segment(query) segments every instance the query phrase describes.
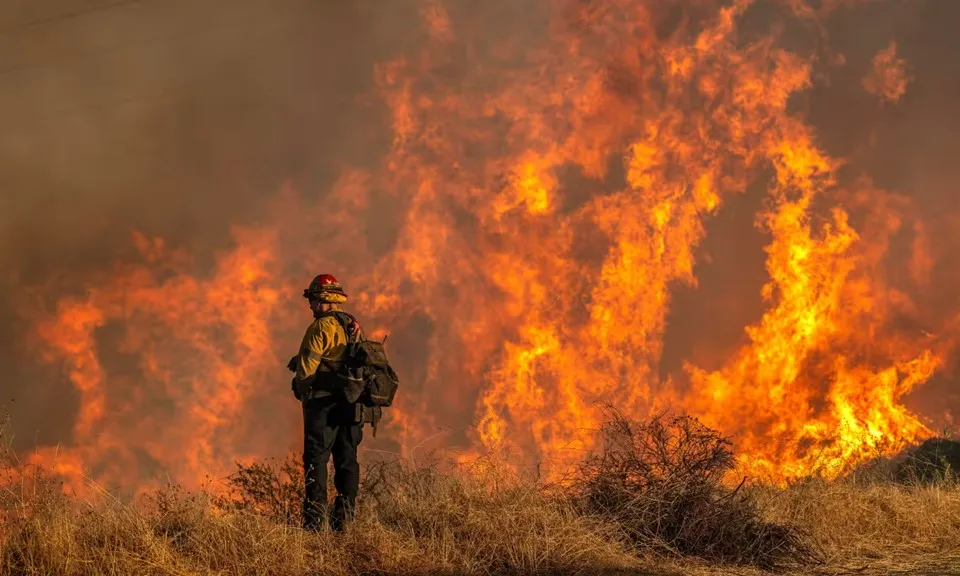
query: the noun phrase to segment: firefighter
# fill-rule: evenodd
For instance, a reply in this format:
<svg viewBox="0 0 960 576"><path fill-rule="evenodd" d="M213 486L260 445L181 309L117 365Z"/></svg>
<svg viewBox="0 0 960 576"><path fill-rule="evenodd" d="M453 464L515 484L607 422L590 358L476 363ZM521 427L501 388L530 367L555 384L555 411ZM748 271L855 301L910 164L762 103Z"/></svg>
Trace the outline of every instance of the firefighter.
<svg viewBox="0 0 960 576"><path fill-rule="evenodd" d="M322 274L314 278L304 293L314 317L303 338L298 354L291 359L288 368L296 372L292 382L294 395L302 404L304 431L304 445L303 458L305 485L303 509L303 527L308 530L320 530L327 525L327 464L332 454L334 466L334 482L337 493L328 523L334 531L342 531L353 516L359 485L358 447L362 440L362 416L358 418L357 406L349 403L339 395L332 377L344 354L347 342L360 334L360 325L350 316L343 316L348 321L341 323L336 316L348 298L342 286L332 275Z"/></svg>

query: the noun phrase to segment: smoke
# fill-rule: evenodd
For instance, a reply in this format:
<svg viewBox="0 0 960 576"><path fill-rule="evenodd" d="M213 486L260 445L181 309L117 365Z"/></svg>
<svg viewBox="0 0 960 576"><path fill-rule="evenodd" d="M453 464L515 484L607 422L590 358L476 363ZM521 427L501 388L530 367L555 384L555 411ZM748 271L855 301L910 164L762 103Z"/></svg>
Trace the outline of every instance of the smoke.
<svg viewBox="0 0 960 576"><path fill-rule="evenodd" d="M950 23L960 17L960 5L933 1L913 2L876 2L849 12L840 11L827 32L832 46L845 56L845 64L816 95L809 114L829 150L850 159L847 175L868 174L875 185L909 198L911 216L922 223L922 237L917 238L908 222L891 250L902 266L892 274L903 284L913 275L917 280L915 298L918 305L912 327L914 335L944 326L956 338L956 319L959 308L955 287L960 279L960 237L956 227L960 198L957 194L960 170L954 159L960 147L960 118L955 103L960 93L960 43ZM933 427L953 426L949 414L960 411L955 357L950 357L941 372L907 399L910 406L931 418ZM878 70L886 72L886 89L908 80L896 103L880 100L876 94L864 89L864 81L879 79ZM847 71L862 70L865 74L859 78Z"/></svg>
<svg viewBox="0 0 960 576"><path fill-rule="evenodd" d="M403 195L372 188L354 168L376 167L406 126L369 96L389 69L377 67L423 39L451 46L431 106L455 110L456 80L501 81L480 65L523 68L517 45L540 45L552 5L547 2L316 2L309 0L150 0L89 3L51 0L0 5L0 308L0 403L11 406L21 449L69 440L80 396L59 366L39 363L30 339L37 321L24 311L50 309L58 295L83 294L89 275L110 274L116 264L138 256L132 232L163 239L193 256L185 270L199 276L218 278L217 256L234 243L231 226L279 225L280 242L267 233L263 244L290 251L275 258L298 263L286 283L327 262L378 280L395 294L417 293L358 267L398 248L397 233L407 215L417 213L417 224L457 225L446 240L463 243L463 253L428 244L444 236L435 231L419 244L413 229L400 249L429 248L448 260L405 271L407 283L431 274L414 310L392 327L391 342L407 377L407 414L429 423L475 425L478 378L490 366L436 360L471 345L499 354L499 319L465 308L458 291L477 288L506 291L480 269L465 229L478 224L467 203L447 209L438 219ZM782 31L787 43L814 44L814 88L789 100L816 127L817 145L847 162L840 173L845 184L869 175L871 186L907 197L903 228L890 246L904 270L891 273L912 279L920 306L906 322L914 333L940 329L958 309L954 290L960 266L957 201L960 76L960 42L950 24L960 18L960 4L928 0L924 2L823 2L823 34L810 25ZM695 285L676 284L665 325L659 378L681 375L686 361L712 372L746 342L745 328L764 314L761 286L768 281L763 248L770 238L754 224L767 192L762 178L742 194L727 198L716 214L704 219L705 236L696 250ZM489 118L473 118L459 138L445 133L437 140L478 149L451 155L477 164L522 141L527 133L471 143L471 129L489 129ZM917 410L943 420L944 405L958 407L951 365L914 395ZM801 1L756 4L743 14L742 36L765 35L786 5L810 17ZM665 36L684 18L712 12L710 1L650 3ZM362 247L329 259L322 241L334 233L353 234ZM118 346L101 345L102 361L121 382L129 360ZM575 211L599 184L561 186L566 210ZM454 41L460 31L449 21L470 22L474 50L489 38L489 52L471 52ZM633 62L625 59L621 75L611 67L610 76L624 95L642 84L627 75ZM537 198L498 198L502 214L521 206L535 213ZM315 233L316 212L353 228ZM428 378L445 382L443 395L416 388ZM299 304L293 289L279 294L278 310ZM612 127L585 147L617 141L616 126ZM441 318L453 327L437 332L441 307L464 315ZM242 414L256 414L262 397L250 396ZM109 344L123 339L106 327L96 336ZM298 327L276 335L286 345L296 342ZM176 288L151 290L153 296L193 294ZM598 26L603 10L577 16ZM437 340L455 330L465 335L458 343ZM526 93L502 93L520 105ZM277 196L287 182L299 193ZM163 319L162 301L148 309ZM475 166L441 166L449 169L482 171ZM590 120L610 121L601 108ZM24 292L24 287L43 286L42 293ZM501 301L492 296L470 305ZM391 93L402 101L402 85Z"/></svg>
<svg viewBox="0 0 960 576"><path fill-rule="evenodd" d="M403 24L416 16L416 5L403 3L240 0L152 0L96 3L52 0L41 2L5 2L0 5L0 265L0 405L11 404L21 442L63 441L75 404L74 392L58 371L42 373L25 342L29 326L14 309L22 303L14 287L44 285L63 295L83 291L86 271L105 270L133 253L132 231L165 238L198 257L198 269L209 268L214 250L227 246L230 224L257 222L268 201L286 181L317 195L329 189L343 165L365 163L383 145L368 106L357 98L370 90L373 64L392 52L412 26Z"/></svg>

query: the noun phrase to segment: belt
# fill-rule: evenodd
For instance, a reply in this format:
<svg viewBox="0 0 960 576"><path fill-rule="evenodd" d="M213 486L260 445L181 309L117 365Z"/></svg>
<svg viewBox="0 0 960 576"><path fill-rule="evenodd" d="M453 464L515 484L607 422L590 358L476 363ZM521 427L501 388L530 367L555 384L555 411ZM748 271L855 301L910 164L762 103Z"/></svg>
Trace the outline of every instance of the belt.
<svg viewBox="0 0 960 576"><path fill-rule="evenodd" d="M312 400L321 398L325 398L333 396L332 392L325 390L311 390L303 395L303 400Z"/></svg>

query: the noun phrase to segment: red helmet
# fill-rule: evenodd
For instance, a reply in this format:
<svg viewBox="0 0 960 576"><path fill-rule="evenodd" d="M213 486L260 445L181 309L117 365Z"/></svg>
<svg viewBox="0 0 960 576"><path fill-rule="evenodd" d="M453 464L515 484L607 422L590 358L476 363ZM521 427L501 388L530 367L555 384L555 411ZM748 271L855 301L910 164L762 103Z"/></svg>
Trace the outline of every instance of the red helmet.
<svg viewBox="0 0 960 576"><path fill-rule="evenodd" d="M303 295L306 299L312 296L318 296L325 293L334 293L346 296L342 286L335 277L329 274L322 274L315 277L304 291Z"/></svg>

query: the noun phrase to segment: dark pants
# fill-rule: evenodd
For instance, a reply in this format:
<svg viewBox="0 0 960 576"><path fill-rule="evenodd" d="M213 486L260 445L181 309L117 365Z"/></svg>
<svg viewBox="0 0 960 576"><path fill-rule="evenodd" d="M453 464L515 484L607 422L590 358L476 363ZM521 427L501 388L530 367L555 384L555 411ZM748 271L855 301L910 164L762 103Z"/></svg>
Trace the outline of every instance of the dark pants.
<svg viewBox="0 0 960 576"><path fill-rule="evenodd" d="M355 406L336 401L331 398L307 400L303 405L304 429L304 448L303 459L305 479L305 495L303 511L303 528L313 530L321 529L326 521L327 499L327 464L332 453L334 465L334 482L337 492L330 520L331 528L341 532L347 522L352 519L359 486L359 467L357 451L362 438L362 423L355 422L356 418Z"/></svg>

